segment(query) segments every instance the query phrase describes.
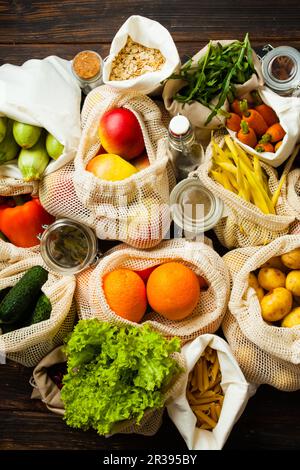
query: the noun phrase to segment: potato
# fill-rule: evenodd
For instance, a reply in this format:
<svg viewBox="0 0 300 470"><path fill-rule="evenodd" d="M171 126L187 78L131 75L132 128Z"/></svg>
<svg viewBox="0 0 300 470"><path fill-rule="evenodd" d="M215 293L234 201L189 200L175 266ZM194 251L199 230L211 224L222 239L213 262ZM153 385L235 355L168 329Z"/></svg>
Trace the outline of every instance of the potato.
<svg viewBox="0 0 300 470"><path fill-rule="evenodd" d="M300 296L300 270L292 270L294 271L290 271L286 278L286 283L285 287L290 291L291 291L294 296Z"/></svg>
<svg viewBox="0 0 300 470"><path fill-rule="evenodd" d="M298 308L294 308L289 314L284 317L281 323L281 326L284 327L290 328L294 326L300 325L300 307L296 307Z"/></svg>
<svg viewBox="0 0 300 470"><path fill-rule="evenodd" d="M267 321L274 322L281 320L285 316L291 311L292 307L293 298L291 292L286 289L282 287L278 287L264 296L261 302L261 311L263 319Z"/></svg>
<svg viewBox="0 0 300 470"><path fill-rule="evenodd" d="M280 256L277 256L270 258L268 261L261 266L262 268L266 267L270 267L278 269L284 272L288 271L287 270L287 268L283 263Z"/></svg>
<svg viewBox="0 0 300 470"><path fill-rule="evenodd" d="M255 291L259 301L260 302L264 296L264 294L265 294L263 289L259 284L257 279L254 273L251 272L249 275L249 287L252 287Z"/></svg>
<svg viewBox="0 0 300 470"><path fill-rule="evenodd" d="M258 282L261 287L267 290L272 290L276 288L282 287L286 287L285 286L286 277L284 273L278 269L274 268L261 268L258 275Z"/></svg>
<svg viewBox="0 0 300 470"><path fill-rule="evenodd" d="M289 252L282 255L281 254L281 259L284 265L291 269L300 269L300 247Z"/></svg>

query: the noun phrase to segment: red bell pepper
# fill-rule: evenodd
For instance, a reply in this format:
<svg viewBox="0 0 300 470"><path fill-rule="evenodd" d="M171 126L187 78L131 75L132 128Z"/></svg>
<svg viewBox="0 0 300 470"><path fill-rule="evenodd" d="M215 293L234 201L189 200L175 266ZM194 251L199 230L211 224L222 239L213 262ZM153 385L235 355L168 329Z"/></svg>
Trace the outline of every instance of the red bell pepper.
<svg viewBox="0 0 300 470"><path fill-rule="evenodd" d="M0 206L0 230L10 242L19 247L28 248L39 244L38 235L42 233L45 230L41 226L51 224L55 219L54 217L45 211L38 198L33 198L32 200L11 207L12 204L8 202ZM15 198L16 201L19 198Z"/></svg>

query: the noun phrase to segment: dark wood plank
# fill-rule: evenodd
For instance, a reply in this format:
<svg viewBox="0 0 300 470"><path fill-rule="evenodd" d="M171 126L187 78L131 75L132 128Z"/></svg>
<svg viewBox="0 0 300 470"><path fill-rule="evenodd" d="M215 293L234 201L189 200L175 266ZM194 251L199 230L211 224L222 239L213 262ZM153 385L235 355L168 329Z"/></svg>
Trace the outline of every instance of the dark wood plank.
<svg viewBox="0 0 300 470"><path fill-rule="evenodd" d="M7 63L11 63L16 65L20 65L27 60L32 59L41 59L51 55L56 55L69 60L73 58L78 51L88 49L95 50L104 58L109 54L110 44L93 43L55 44L15 44L11 45L7 44L0 44L0 65ZM191 42L185 41L183 42L176 42L179 53L182 59L192 56L208 43L205 41L199 41ZM289 40L272 40L273 47L288 43L291 46L300 49L300 32L299 35L299 39ZM259 50L265 45L267 41L257 40L253 40L252 44L255 49Z"/></svg>
<svg viewBox="0 0 300 470"><path fill-rule="evenodd" d="M229 2L225 0L186 0L182 2L171 0L164 2L157 0L140 1L136 0L92 0L84 2L80 0L73 0L63 1L55 0L48 2L40 0L24 1L20 0L8 1L0 0L0 43L12 44L17 43L69 43L90 42L103 43L110 42L115 33L124 21L132 14L140 14L160 21L172 34L176 41L206 41L210 38L215 39L241 37L247 31L257 40L268 42L276 38L284 42L289 38L300 39L300 14L298 0L289 0L288 5L280 0L270 1L253 0L250 2L234 0Z"/></svg>

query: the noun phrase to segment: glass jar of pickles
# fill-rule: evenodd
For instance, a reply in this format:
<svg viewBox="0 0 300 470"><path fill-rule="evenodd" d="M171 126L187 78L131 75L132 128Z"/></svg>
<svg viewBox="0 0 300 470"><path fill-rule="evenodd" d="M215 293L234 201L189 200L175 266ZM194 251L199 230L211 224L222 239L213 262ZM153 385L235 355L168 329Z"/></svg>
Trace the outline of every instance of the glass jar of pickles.
<svg viewBox="0 0 300 470"><path fill-rule="evenodd" d="M49 225L41 236L41 254L48 267L53 270L65 275L70 275L78 273L92 264L97 260L100 254L98 247L98 240L93 230L88 227L69 219L57 219L53 224Z"/></svg>

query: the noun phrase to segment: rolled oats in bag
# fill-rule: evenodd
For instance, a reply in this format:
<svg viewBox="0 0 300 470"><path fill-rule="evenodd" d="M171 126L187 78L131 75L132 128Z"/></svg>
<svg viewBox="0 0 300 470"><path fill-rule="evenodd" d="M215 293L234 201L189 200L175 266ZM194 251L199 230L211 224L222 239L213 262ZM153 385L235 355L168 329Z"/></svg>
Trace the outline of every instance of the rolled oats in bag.
<svg viewBox="0 0 300 470"><path fill-rule="evenodd" d="M74 321L75 313L74 303L72 303L75 286L75 280L74 276L63 276L59 274L48 270L39 253L35 253L28 249L18 248L8 243L0 241L0 290L15 285L22 277L29 268L39 265L45 268L49 272L48 281L42 286L42 291L50 300L52 307L50 319L0 335L0 344L1 352L7 357L28 367L34 366L50 351L56 346L62 343L63 338L72 330Z"/></svg>
<svg viewBox="0 0 300 470"><path fill-rule="evenodd" d="M242 413L247 403L250 396L254 391L249 385L245 379L227 343L221 338L215 335L205 334L188 343L181 349L187 365L184 380L180 391L177 396L174 396L167 406L168 414L180 432L190 450L220 450L225 443L234 425L238 420ZM189 403L187 395L187 386L189 379L189 375L194 368L197 362L203 354L207 347L217 351L217 355L221 374L221 387L224 398L219 418L216 425L212 430L202 429L197 426L197 419ZM214 393L210 390L207 394L206 399L203 397L204 408L208 407ZM209 381L205 389L210 388ZM199 379L203 382L203 376Z"/></svg>
<svg viewBox="0 0 300 470"><path fill-rule="evenodd" d="M197 168L196 172L202 184L210 190L224 202L224 211L220 220L214 228L215 233L222 244L229 249L233 248L250 246L263 245L269 243L278 237L288 233L290 225L295 219L295 214L287 202L286 191L286 181L282 186L279 198L276 207L276 215L269 214L265 214L253 204L244 200L236 194L226 189L219 183L213 180L209 175L211 169L213 164L212 160L213 152L212 144L210 144L206 151L204 163ZM268 183L271 194L275 192L279 183L278 175L275 169L265 163L261 163L262 168L264 169L269 179ZM221 136L220 145L222 146L224 142Z"/></svg>
<svg viewBox="0 0 300 470"><path fill-rule="evenodd" d="M214 333L219 327L226 309L229 296L229 278L228 271L221 258L211 247L199 242L191 242L184 239L176 239L162 242L158 247L145 251L140 251L124 245L119 246L110 251L108 255L104 256L96 267L80 273L77 278L76 300L78 305L78 314L81 319L98 318L102 320L117 324L131 324L133 323L116 315L109 306L106 300L103 288L103 275L118 268L126 268L134 270L143 270L170 261L178 261L191 268L197 275L201 275L208 283L209 289L201 291L200 299L192 314L188 317L179 321L169 320L152 311L144 316L143 323L148 323L155 329L167 337L178 336L181 340L182 344L204 333Z"/></svg>
<svg viewBox="0 0 300 470"><path fill-rule="evenodd" d="M116 34L111 44L110 53L104 62L103 75L103 82L123 92L133 91L134 90L140 93L147 94L158 91L162 88L161 83L169 76L173 73L180 63L179 55L175 44L168 30L158 22L138 15L133 15L129 17Z"/></svg>
<svg viewBox="0 0 300 470"><path fill-rule="evenodd" d="M65 146L63 152L57 160L51 159L43 175L50 174L63 166L74 158L79 142L81 130L80 125L80 111L81 93L80 88L76 80L72 75L68 61L55 56L50 56L42 60L32 59L19 66L5 64L0 67L0 94L1 98L0 109L0 115L4 115L14 120L45 128L49 132L60 142ZM0 165L0 176L8 177L23 180L22 175L15 160L4 164Z"/></svg>
<svg viewBox="0 0 300 470"><path fill-rule="evenodd" d="M73 208L73 218L79 220L78 213L84 208L90 222L88 223L95 231L99 238L120 240L139 248L146 248L157 245L168 231L170 226L169 193L175 183L171 168L168 162L167 145L167 131L162 122L162 114L158 107L149 97L132 92L125 94L120 94L110 87L102 86L92 91L86 99L82 114L83 133L74 163L75 170L73 179L76 196L79 201L78 206ZM86 170L87 163L99 152L101 143L98 134L99 120L105 111L120 107L127 108L135 114L141 127L150 165L146 168L121 181L107 181L98 178ZM44 186L47 190L47 181ZM59 193L56 198L61 198ZM42 195L42 201L46 200Z"/></svg>
<svg viewBox="0 0 300 470"><path fill-rule="evenodd" d="M227 340L247 380L256 384L268 384L284 391L291 391L300 389L300 329L298 325L292 328L281 327L269 324L263 320L259 300L253 288L249 287L249 273L259 268L272 257L281 255L294 249L300 247L300 235L286 235L278 238L268 245L263 247L251 247L234 250L226 254L223 258L231 271L232 279L232 290L229 305L229 309L225 316L222 326Z"/></svg>
<svg viewBox="0 0 300 470"><path fill-rule="evenodd" d="M183 80L173 79L169 79L164 86L163 95L164 103L166 108L173 117L179 113L185 115L190 121L194 127L207 130L215 129L223 125L225 121L225 117L220 114L216 116L205 126L206 121L211 112L211 109L196 101L192 101L191 103L183 103L179 102L174 99L175 94L185 86L185 82ZM251 78L242 85L235 85L237 97L243 96L249 92L255 90L263 85L263 80L260 61L253 50L253 61L256 74L253 74ZM205 55L208 49L208 45L207 45L192 57L192 67L196 65L199 60ZM220 41L211 41L213 46L220 44L224 46L231 44L234 40L222 40ZM226 110L228 110L229 106L227 99L222 107ZM212 101L216 104L218 97L215 98L217 99Z"/></svg>

